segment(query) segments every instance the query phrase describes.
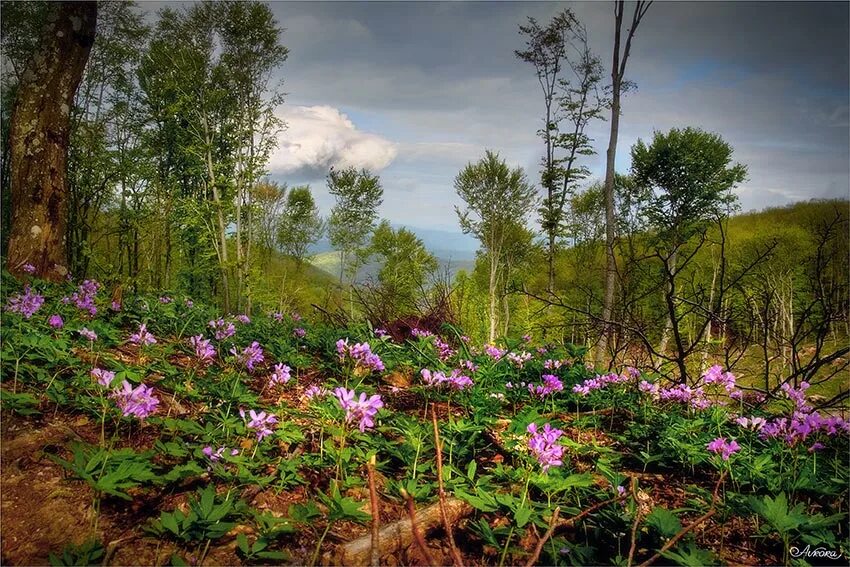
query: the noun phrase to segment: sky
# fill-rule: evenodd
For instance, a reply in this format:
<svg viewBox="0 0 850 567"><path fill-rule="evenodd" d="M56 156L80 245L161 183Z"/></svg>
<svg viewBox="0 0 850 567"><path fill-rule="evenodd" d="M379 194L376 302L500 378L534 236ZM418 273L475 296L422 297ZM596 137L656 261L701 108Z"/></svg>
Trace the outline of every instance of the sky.
<svg viewBox="0 0 850 567"><path fill-rule="evenodd" d="M518 60L513 53L524 45L517 26L531 16L543 23L568 6L586 27L591 45L609 75L614 27L612 2L513 2L397 3L274 2L269 4L284 32L281 40L291 53L280 71L287 97L278 114L289 124L269 165L273 177L288 184L310 183L324 213L333 205L323 180L330 165L368 167L380 174L385 192L380 214L395 224L459 233L454 206L461 204L452 185L458 171L491 148L539 184L539 161L544 146L536 134L541 122L543 99L531 65ZM619 172L629 172L629 148L639 139L650 139L654 130L693 126L719 134L734 147L734 159L749 168L748 180L736 190L743 211L816 198L847 197L850 192L849 3L787 2L654 2L635 36L626 75L638 88L624 96L616 166ZM599 121L589 130L598 153L586 160L594 179L603 178L609 123Z"/></svg>

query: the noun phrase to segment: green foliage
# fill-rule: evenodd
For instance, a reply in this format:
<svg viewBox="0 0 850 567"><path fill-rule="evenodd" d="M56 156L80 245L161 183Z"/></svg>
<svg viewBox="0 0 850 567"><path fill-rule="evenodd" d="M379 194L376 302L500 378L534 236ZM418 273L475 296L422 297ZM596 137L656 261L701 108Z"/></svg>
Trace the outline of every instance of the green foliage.
<svg viewBox="0 0 850 567"><path fill-rule="evenodd" d="M144 484L158 482L159 478L153 469L151 459L151 453L138 453L129 448L110 451L103 448L82 443L71 444L72 459L68 461L50 454L50 458L70 472L73 478L85 481L96 493L114 496L128 501L132 500L129 490Z"/></svg>
<svg viewBox="0 0 850 567"><path fill-rule="evenodd" d="M69 545L64 548L60 556L50 552L49 559L50 566L77 566L94 565L101 561L104 555L105 551L100 541L96 539L91 539L79 545Z"/></svg>
<svg viewBox="0 0 850 567"><path fill-rule="evenodd" d="M238 503L233 500L228 492L223 498L218 498L214 486L211 485L197 492L197 497L190 500L188 504L189 509L187 513L176 510L172 512L162 512L158 520L152 521L148 529L156 536L168 536L187 542L219 539L232 529L237 524L225 520L232 517L236 512Z"/></svg>
<svg viewBox="0 0 850 567"><path fill-rule="evenodd" d="M644 212L651 226L657 230L665 248L674 248L684 243L694 235L703 230L709 221L726 216L737 199L730 191L746 178L746 166L732 163L732 147L718 135L693 128L671 129L668 133L655 132L650 146L639 140L632 149L632 174L637 185L650 191Z"/></svg>
<svg viewBox="0 0 850 567"><path fill-rule="evenodd" d="M327 177L328 190L336 201L328 222L328 233L331 244L341 252L340 279L346 270L352 277L360 265L356 257L352 259L352 254L364 247L377 219L377 210L383 199L383 190L379 177L364 169L358 170L352 166L341 170L331 170Z"/></svg>

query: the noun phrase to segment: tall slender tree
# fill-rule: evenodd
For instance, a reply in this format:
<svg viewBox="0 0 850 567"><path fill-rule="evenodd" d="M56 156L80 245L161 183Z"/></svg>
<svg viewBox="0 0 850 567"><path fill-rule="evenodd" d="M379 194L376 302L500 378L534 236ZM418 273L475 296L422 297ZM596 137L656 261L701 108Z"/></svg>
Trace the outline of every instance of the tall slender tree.
<svg viewBox="0 0 850 567"><path fill-rule="evenodd" d="M483 158L474 164L470 163L456 176L454 184L456 191L466 204L466 209L455 208L463 232L475 236L481 244L482 252L488 259L488 340L495 341L498 320L497 307L499 296L499 285L505 273L505 254L516 223L522 223L536 200L535 192L521 168L512 169L494 152L488 150Z"/></svg>
<svg viewBox="0 0 850 567"><path fill-rule="evenodd" d="M331 169L327 177L327 183L330 194L335 197L336 203L331 212L328 224L328 232L331 244L340 252L340 286L347 271L353 281L362 256L355 253L365 246L378 218L378 208L383 202L383 189L378 176L365 169L358 170L352 166L341 170Z"/></svg>
<svg viewBox="0 0 850 567"><path fill-rule="evenodd" d="M68 189L66 173L70 127L70 114L74 98L95 38L97 15L97 2L60 2L50 7L37 52L30 59L19 85L9 133L10 181L12 214L7 265L12 274L22 274L26 264L33 265L37 276L56 281L62 280L68 273L65 242L67 221Z"/></svg>
<svg viewBox="0 0 850 567"><path fill-rule="evenodd" d="M526 49L514 51L518 58L533 65L543 96L544 107L543 126L538 132L544 143L545 152L541 162L541 182L545 195L539 210L541 225L546 239L548 272L548 290L553 293L555 284L555 253L558 239L563 235L566 205L574 184L588 175L590 170L578 163L579 157L594 154L590 138L585 134L587 125L600 115L605 102L599 95L598 87L602 77L601 64L589 49L586 30L568 8L552 18L544 27L535 18L528 18L527 24L519 26L520 33L526 37Z"/></svg>
<svg viewBox="0 0 850 567"><path fill-rule="evenodd" d="M625 4L624 0L615 0L614 7L615 32L611 72L611 110L610 133L606 157L606 171L603 189L605 206L606 242L606 266L602 313L601 312L602 329L595 350L595 359L597 366L602 364L607 354L609 338L613 328L612 321L617 274L615 251L615 229L616 225L615 210L615 164L621 106L621 97L624 87L628 86L625 80L625 73L633 39L638 27L652 3L652 0L639 0L635 2L630 25L623 31ZM621 41L625 30L625 42Z"/></svg>

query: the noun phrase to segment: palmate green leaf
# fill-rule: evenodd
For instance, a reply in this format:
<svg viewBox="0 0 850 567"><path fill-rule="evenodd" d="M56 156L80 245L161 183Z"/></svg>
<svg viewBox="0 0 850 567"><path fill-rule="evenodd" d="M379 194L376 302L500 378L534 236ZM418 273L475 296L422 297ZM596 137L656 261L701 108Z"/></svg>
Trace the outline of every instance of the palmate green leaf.
<svg viewBox="0 0 850 567"><path fill-rule="evenodd" d="M665 538L670 538L682 529L682 525L678 517L670 511L665 508L659 507L655 507L651 512L646 519L647 524L657 530L659 534Z"/></svg>
<svg viewBox="0 0 850 567"><path fill-rule="evenodd" d="M784 492L780 492L774 499L766 495L761 500L751 495L748 499L748 503L751 509L762 517L778 532L783 535L787 534L795 530L805 523L808 518L803 512L803 506L800 502L794 508L789 510L787 498Z"/></svg>
<svg viewBox="0 0 850 567"><path fill-rule="evenodd" d="M686 543L688 544L678 546L675 551L669 550L661 555L664 557L670 559L680 565L687 567L700 567L717 564L716 558L712 552L700 548L691 542Z"/></svg>

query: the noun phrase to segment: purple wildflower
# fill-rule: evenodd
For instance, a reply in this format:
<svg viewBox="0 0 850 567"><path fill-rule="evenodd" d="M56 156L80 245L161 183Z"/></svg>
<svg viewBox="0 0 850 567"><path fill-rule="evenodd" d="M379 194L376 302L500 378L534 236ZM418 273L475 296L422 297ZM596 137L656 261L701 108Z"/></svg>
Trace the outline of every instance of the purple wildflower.
<svg viewBox="0 0 850 567"><path fill-rule="evenodd" d="M274 320L278 322L282 322L283 318L283 314L280 312L274 312L273 314L272 312L272 317Z"/></svg>
<svg viewBox="0 0 850 567"><path fill-rule="evenodd" d="M420 329L417 327L412 329L411 330L411 336L418 338L425 338L433 336L432 332L426 330Z"/></svg>
<svg viewBox="0 0 850 567"><path fill-rule="evenodd" d="M316 385L312 385L304 391L304 397L307 399L311 399L315 397L322 397L327 395L330 393L328 389Z"/></svg>
<svg viewBox="0 0 850 567"><path fill-rule="evenodd" d="M231 337L235 334L236 330L232 322L227 322L222 318L215 320L209 321L209 325L214 331L215 340L221 341Z"/></svg>
<svg viewBox="0 0 850 567"><path fill-rule="evenodd" d="M356 421L360 422L358 426L361 432L365 432L365 429L374 427L374 417L383 405L380 395L373 395L369 398L366 393L361 393L358 399L355 391L339 387L333 391L340 405L346 412L345 422L349 423Z"/></svg>
<svg viewBox="0 0 850 567"><path fill-rule="evenodd" d="M428 369L422 369L420 373L425 383L430 386L435 387L446 385L457 390L464 390L473 386L472 380L467 376L462 374L462 369L454 369L448 377L443 371L432 372Z"/></svg>
<svg viewBox="0 0 850 567"><path fill-rule="evenodd" d="M86 339L92 342L97 340L98 336L94 331L90 330L85 327L79 330L79 334Z"/></svg>
<svg viewBox="0 0 850 567"><path fill-rule="evenodd" d="M298 327L300 328L295 328L293 331L293 336L296 338L303 338L305 337L307 333L305 329Z"/></svg>
<svg viewBox="0 0 850 567"><path fill-rule="evenodd" d="M272 373L269 378L269 386L273 387L278 384L286 384L291 378L291 368L287 365L281 363L275 365Z"/></svg>
<svg viewBox="0 0 850 567"><path fill-rule="evenodd" d="M526 362L530 361L533 357L532 353L524 351L520 353L508 353L506 357L508 361L515 365L517 368L522 368Z"/></svg>
<svg viewBox="0 0 850 567"><path fill-rule="evenodd" d="M213 462L218 462L221 458L226 447L221 447L214 452L211 446L207 446L202 449L202 453Z"/></svg>
<svg viewBox="0 0 850 567"><path fill-rule="evenodd" d="M139 324L139 328L138 332L131 335L128 340L130 343L142 346L146 346L157 343L156 338L151 333L147 331L146 324Z"/></svg>
<svg viewBox="0 0 850 567"><path fill-rule="evenodd" d="M57 314L53 314L48 318L48 323L51 327L55 329L59 329L63 328L64 324L63 320L61 316Z"/></svg>
<svg viewBox="0 0 850 567"><path fill-rule="evenodd" d="M375 329L374 333L376 337L381 338L388 336L390 334L383 328L377 328L379 329Z"/></svg>
<svg viewBox="0 0 850 567"><path fill-rule="evenodd" d="M22 266L22 269L25 273L30 274L34 274L36 270L35 266L29 263L27 263Z"/></svg>
<svg viewBox="0 0 850 567"><path fill-rule="evenodd" d="M341 362L346 356L350 357L355 363L356 369L365 372L369 372L373 371L382 372L385 368L383 363L376 353L372 352L369 343L357 343L351 346L348 343L347 339L339 339L336 344L336 349Z"/></svg>
<svg viewBox="0 0 850 567"><path fill-rule="evenodd" d="M122 307L121 303L117 301L112 301L110 307L112 311L119 312L121 311Z"/></svg>
<svg viewBox="0 0 850 567"><path fill-rule="evenodd" d="M44 302L44 297L33 291L27 283L23 294L19 293L9 297L6 307L6 311L15 312L21 314L25 319L29 319L40 309Z"/></svg>
<svg viewBox="0 0 850 567"><path fill-rule="evenodd" d="M159 298L159 302L163 304L167 304L172 303L173 299L170 297L166 296L162 296L160 297Z"/></svg>
<svg viewBox="0 0 850 567"><path fill-rule="evenodd" d="M195 356L200 363L204 364L208 364L212 362L216 355L216 350L211 344L210 340L203 337L203 335L191 336L189 342L195 352Z"/></svg>
<svg viewBox="0 0 850 567"><path fill-rule="evenodd" d="M501 359L505 355L505 351L493 345L486 345L484 351L489 357L495 360Z"/></svg>
<svg viewBox="0 0 850 567"><path fill-rule="evenodd" d="M546 374L542 376L543 384L539 385L528 384L528 387L531 394L541 398L559 391L563 391L563 384L557 376L550 374Z"/></svg>
<svg viewBox="0 0 850 567"><path fill-rule="evenodd" d="M251 321L249 317L244 314L240 314L235 316L235 320L243 324L249 324Z"/></svg>
<svg viewBox="0 0 850 567"><path fill-rule="evenodd" d="M528 442L528 445L533 455L541 466L544 473L551 467L563 465L562 460L564 451L564 447L556 443L563 434L562 430L552 428L547 422L540 431L535 423L530 423L526 429L531 435Z"/></svg>
<svg viewBox="0 0 850 567"><path fill-rule="evenodd" d="M144 419L154 412L160 401L153 394L153 389L143 384L133 388L131 384L125 380L122 384L122 388L115 391L112 395L117 401L118 406L122 411L124 416L135 416L140 419Z"/></svg>
<svg viewBox="0 0 850 567"><path fill-rule="evenodd" d="M230 350L230 353L236 357L237 362L245 366L249 373L253 372L257 364L264 361L264 356L262 348L256 340L249 346L244 348L240 354L235 347Z"/></svg>
<svg viewBox="0 0 850 567"><path fill-rule="evenodd" d="M93 368L90 373L93 378L95 378L100 385L108 388L111 384L115 377L115 373L111 371L100 369L102 368Z"/></svg>
<svg viewBox="0 0 850 567"><path fill-rule="evenodd" d="M248 427L257 431L257 437L259 442L265 437L270 435L274 432L268 427L278 422L275 415L264 412L257 413L253 410L250 410L249 414L250 420L247 425Z"/></svg>
<svg viewBox="0 0 850 567"><path fill-rule="evenodd" d="M732 454L739 451L740 447L734 439L729 442L728 443L724 437L719 437L710 442L706 446L709 451L719 454L724 461L728 461Z"/></svg>
<svg viewBox="0 0 850 567"><path fill-rule="evenodd" d="M97 293L101 286L96 280L85 280L71 296L67 300L63 299L63 302L73 302L78 309L88 311L91 316L97 315L97 307L95 303Z"/></svg>

